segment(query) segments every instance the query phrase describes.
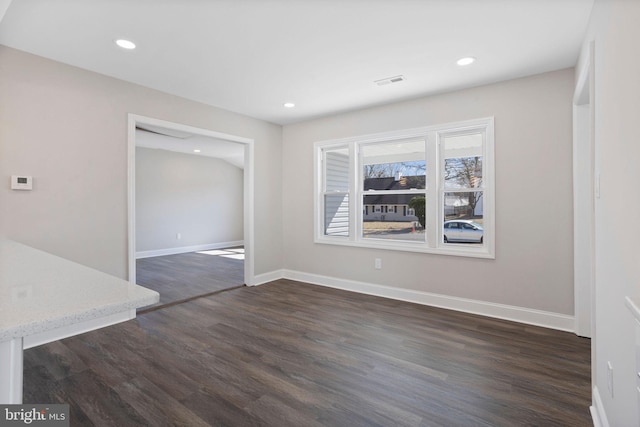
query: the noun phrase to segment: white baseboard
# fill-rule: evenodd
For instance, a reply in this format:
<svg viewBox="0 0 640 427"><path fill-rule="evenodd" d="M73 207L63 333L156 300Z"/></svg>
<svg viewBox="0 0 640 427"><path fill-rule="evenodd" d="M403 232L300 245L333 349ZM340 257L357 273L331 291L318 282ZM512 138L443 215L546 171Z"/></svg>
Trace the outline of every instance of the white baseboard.
<svg viewBox="0 0 640 427"><path fill-rule="evenodd" d="M273 281L284 278L284 270L277 270L275 271L254 276L250 283L247 283L247 285L252 286L256 286L264 284Z"/></svg>
<svg viewBox="0 0 640 427"><path fill-rule="evenodd" d="M592 399L593 405L589 408L592 416L594 427L610 427L602 401L597 386L594 386L592 392Z"/></svg>
<svg viewBox="0 0 640 427"><path fill-rule="evenodd" d="M350 291L393 299L475 314L564 331L574 332L575 320L573 316L520 307L449 296L413 290L385 286L289 270L283 270L281 277L288 279Z"/></svg>
<svg viewBox="0 0 640 427"><path fill-rule="evenodd" d="M179 247L145 251L136 252L136 259L184 253L209 250L220 249L244 245L244 241L232 241L230 242L226 242L214 243L191 246Z"/></svg>

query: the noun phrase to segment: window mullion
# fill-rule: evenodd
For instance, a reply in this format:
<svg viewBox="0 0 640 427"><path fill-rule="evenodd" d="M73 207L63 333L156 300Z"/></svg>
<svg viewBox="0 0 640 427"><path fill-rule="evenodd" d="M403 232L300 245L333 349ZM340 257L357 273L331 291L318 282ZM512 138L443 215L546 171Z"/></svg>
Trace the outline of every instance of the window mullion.
<svg viewBox="0 0 640 427"><path fill-rule="evenodd" d="M362 187L360 184L362 177L362 173L360 165L362 165L360 149L359 145L355 142L351 142L349 147L351 163L349 175L351 179L350 182L350 195L352 196L352 200L350 204L350 214L349 218L350 222L350 228L353 232L349 239L353 241L357 241L361 240L362 232L362 218L363 202Z"/></svg>
<svg viewBox="0 0 640 427"><path fill-rule="evenodd" d="M430 132L426 138L426 162L427 166L426 175L426 217L425 221L426 235L426 243L428 247L436 247L441 232L438 226L441 222L439 210L440 202L440 193L439 188L441 184L438 182L439 166L439 154L437 137L435 132Z"/></svg>
<svg viewBox="0 0 640 427"><path fill-rule="evenodd" d="M315 235L316 239L323 234L323 229L325 213L324 199L325 189L324 181L326 173L324 165L324 152L322 148L316 148L314 153L315 157L314 166L315 170L314 177L314 183L316 194L315 194L314 217Z"/></svg>

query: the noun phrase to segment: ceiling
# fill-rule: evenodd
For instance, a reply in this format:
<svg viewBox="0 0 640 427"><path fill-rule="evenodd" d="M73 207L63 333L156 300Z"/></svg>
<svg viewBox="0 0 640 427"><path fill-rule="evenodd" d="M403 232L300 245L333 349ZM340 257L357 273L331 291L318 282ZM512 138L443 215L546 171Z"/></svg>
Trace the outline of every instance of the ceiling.
<svg viewBox="0 0 640 427"><path fill-rule="evenodd" d="M0 24L0 44L277 124L287 124L355 109L470 87L575 66L594 0L55 0L0 0L0 14L9 5ZM135 50L127 51L115 46L114 39L125 38L138 44ZM406 77L402 82L378 86L374 81L399 75ZM466 56L477 57L476 63L466 67L456 66L456 60ZM285 102L295 102L296 108L283 108Z"/></svg>
<svg viewBox="0 0 640 427"><path fill-rule="evenodd" d="M135 143L137 147L160 149L197 156L201 156L217 158L227 162L236 167L244 170L244 144L229 141L201 135L169 129L157 126L137 124Z"/></svg>

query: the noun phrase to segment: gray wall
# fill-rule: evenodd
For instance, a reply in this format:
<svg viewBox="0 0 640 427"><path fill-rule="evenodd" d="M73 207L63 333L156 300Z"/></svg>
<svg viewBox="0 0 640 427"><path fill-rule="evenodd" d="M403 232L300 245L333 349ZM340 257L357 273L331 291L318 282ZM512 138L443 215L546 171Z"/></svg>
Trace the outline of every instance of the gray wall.
<svg viewBox="0 0 640 427"><path fill-rule="evenodd" d="M178 153L165 150L136 147L136 252L239 241L243 241L243 170L219 159L201 156ZM181 239L177 240L176 233L181 233Z"/></svg>
<svg viewBox="0 0 640 427"><path fill-rule="evenodd" d="M133 113L255 139L255 274L276 272L283 268L303 272L567 314L573 314L571 158L571 100L574 71L566 70L452 93L417 99L281 127L0 46L0 170L7 183L11 174L33 174L36 188L31 192L12 192L7 185L0 187L0 231L6 236L121 277L127 277L127 113ZM492 116L496 119L496 260L488 260L313 244L313 145L315 141ZM375 271L372 259L383 258L384 269Z"/></svg>
<svg viewBox="0 0 640 427"><path fill-rule="evenodd" d="M253 139L255 143L255 274L278 270L282 264L282 174L281 127L240 115L8 48L0 46L0 178L4 183L0 188L0 233L5 236L123 278L127 277L127 115L131 113ZM34 176L34 190L30 192L10 191L8 182L11 174L29 174Z"/></svg>
<svg viewBox="0 0 640 427"><path fill-rule="evenodd" d="M283 131L285 269L362 282L522 307L569 315L573 315L572 148L572 98L574 74L573 68L561 71L435 96L417 99L286 126ZM313 143L317 141L452 122L495 115L496 189L496 260L491 260L313 244ZM384 269L374 270L374 258L382 258Z"/></svg>

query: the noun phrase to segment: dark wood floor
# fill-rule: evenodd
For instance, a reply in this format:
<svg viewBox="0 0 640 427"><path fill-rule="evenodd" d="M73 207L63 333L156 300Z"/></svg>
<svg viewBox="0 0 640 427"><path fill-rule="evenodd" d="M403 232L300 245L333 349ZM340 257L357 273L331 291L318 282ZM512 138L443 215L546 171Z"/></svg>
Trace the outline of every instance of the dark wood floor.
<svg viewBox="0 0 640 427"><path fill-rule="evenodd" d="M135 320L25 351L25 403L70 403L72 426L297 426L592 426L588 408L590 404L590 340L567 333L284 280L256 287L244 287L142 314Z"/></svg>
<svg viewBox="0 0 640 427"><path fill-rule="evenodd" d="M136 262L136 283L161 293L158 305L163 305L205 294L244 285L244 261L219 255L223 252L233 256L244 249L240 248L225 249L210 251L213 255L195 252L139 259Z"/></svg>

